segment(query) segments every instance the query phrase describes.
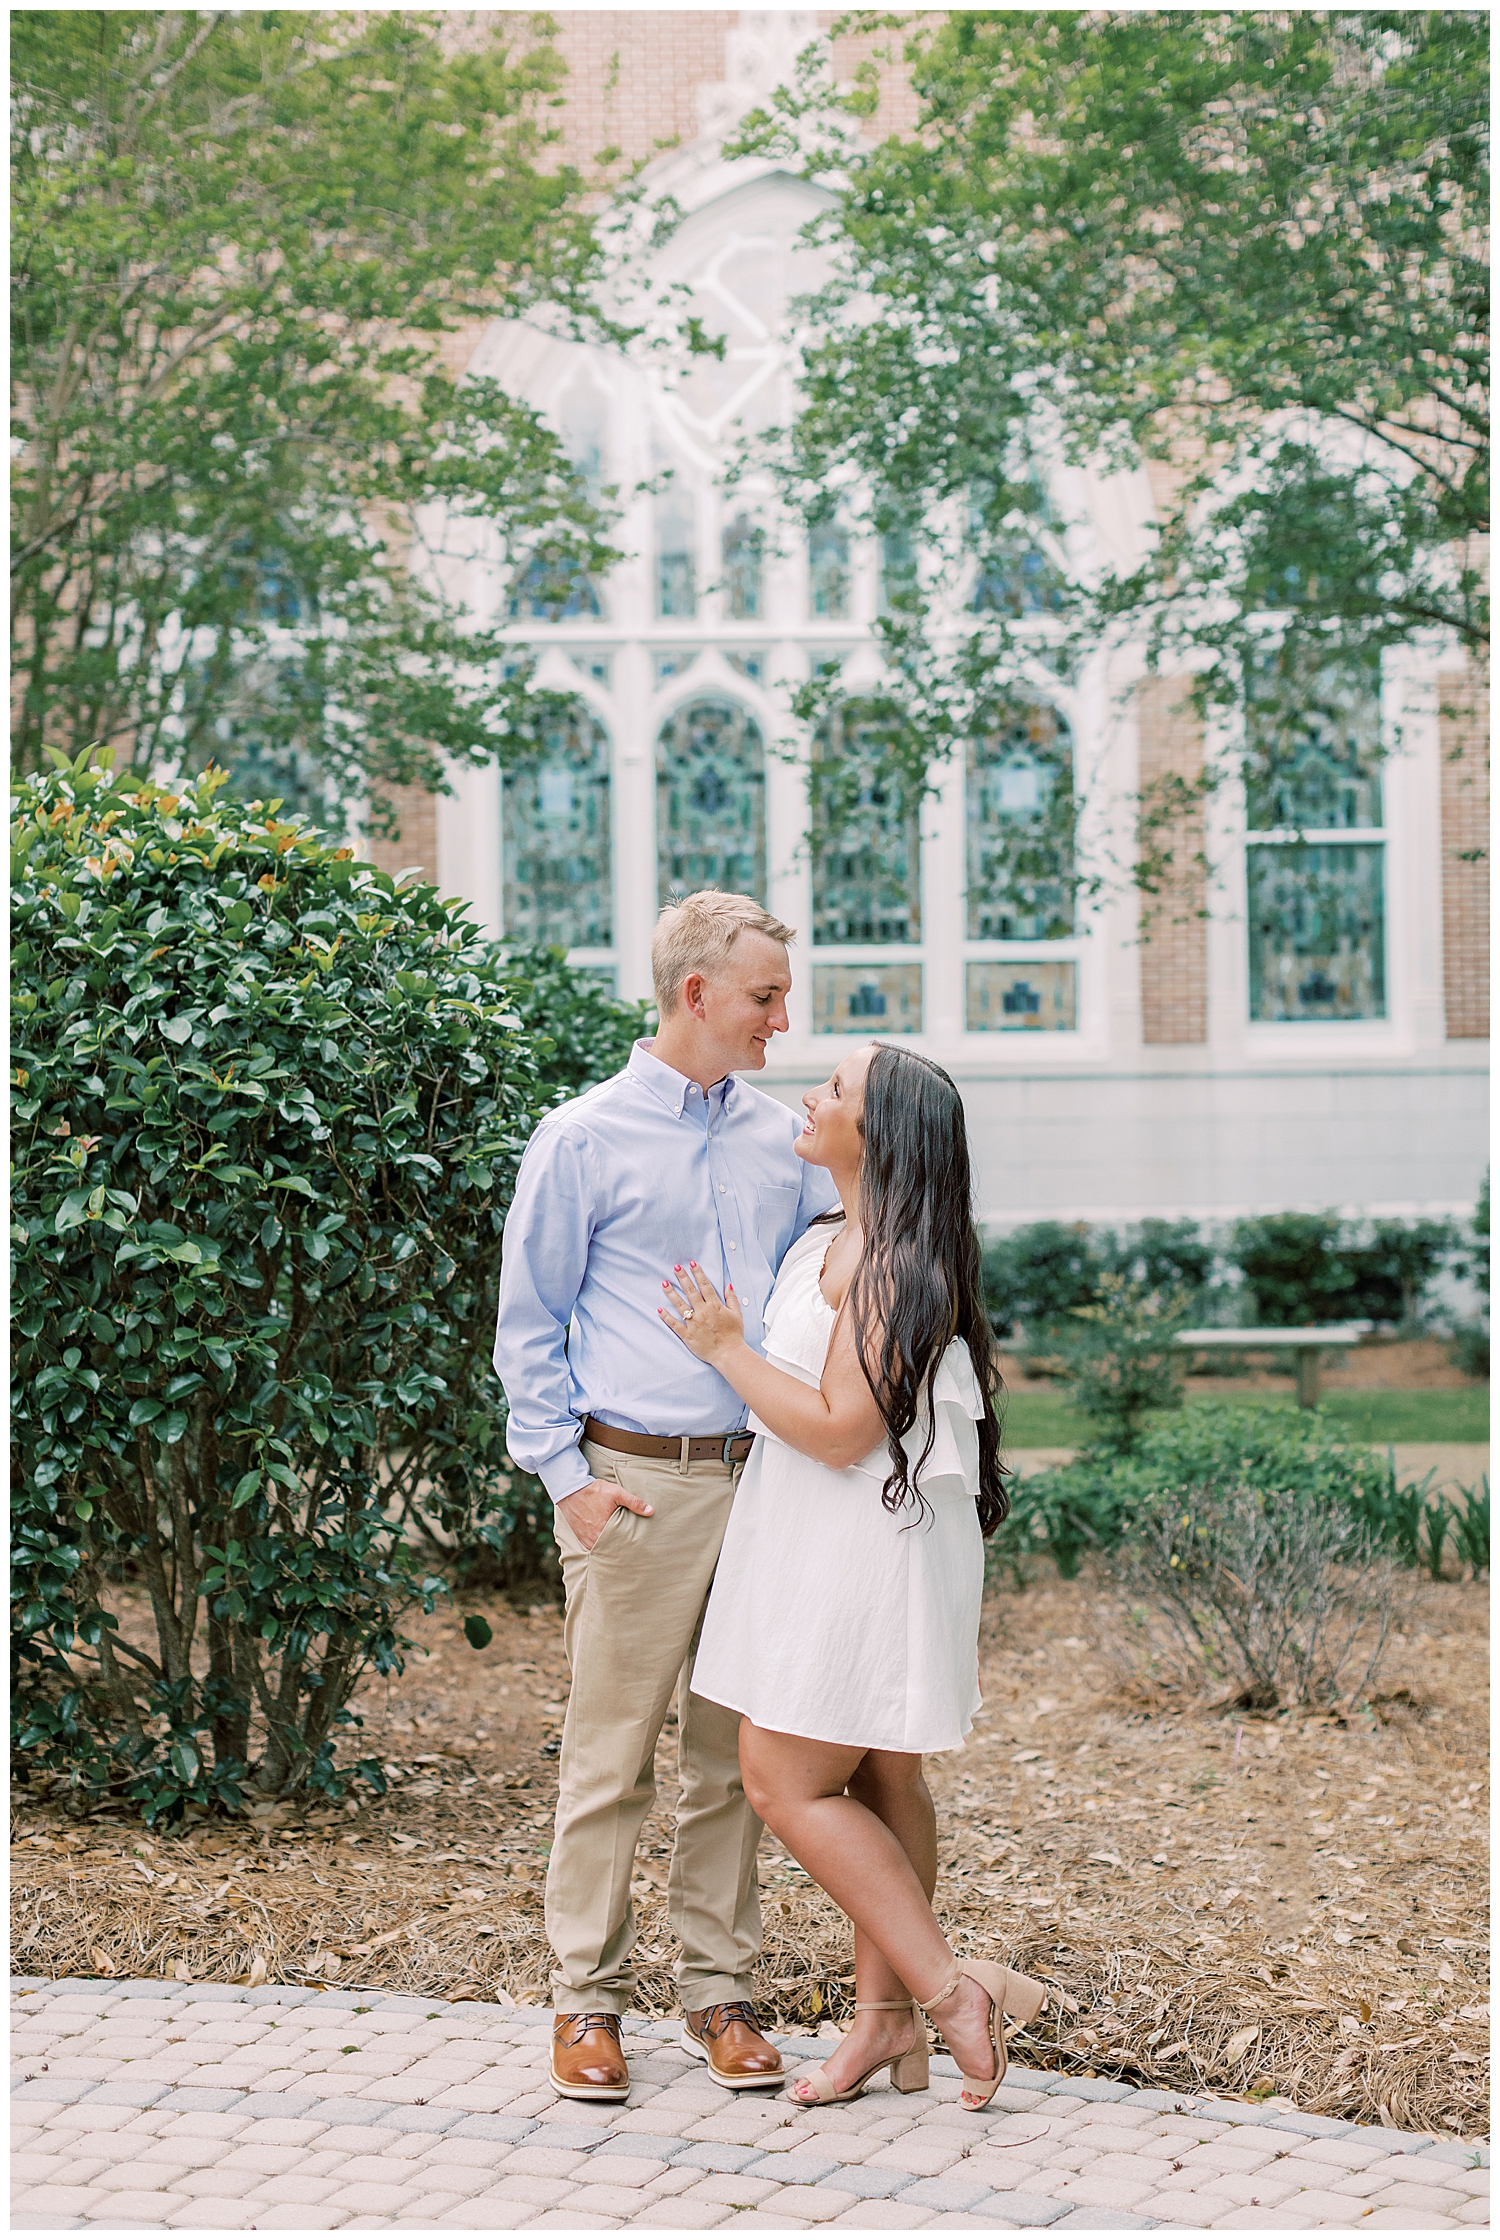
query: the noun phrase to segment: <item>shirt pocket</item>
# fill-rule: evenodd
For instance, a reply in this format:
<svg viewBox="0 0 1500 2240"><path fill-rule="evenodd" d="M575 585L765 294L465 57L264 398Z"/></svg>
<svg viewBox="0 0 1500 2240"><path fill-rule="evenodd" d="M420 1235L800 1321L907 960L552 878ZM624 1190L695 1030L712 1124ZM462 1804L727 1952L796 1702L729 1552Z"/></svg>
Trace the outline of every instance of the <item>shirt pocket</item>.
<svg viewBox="0 0 1500 2240"><path fill-rule="evenodd" d="M762 1184L757 1189L756 1222L758 1242L769 1266L775 1273L791 1241L800 1199L800 1190L796 1187Z"/></svg>

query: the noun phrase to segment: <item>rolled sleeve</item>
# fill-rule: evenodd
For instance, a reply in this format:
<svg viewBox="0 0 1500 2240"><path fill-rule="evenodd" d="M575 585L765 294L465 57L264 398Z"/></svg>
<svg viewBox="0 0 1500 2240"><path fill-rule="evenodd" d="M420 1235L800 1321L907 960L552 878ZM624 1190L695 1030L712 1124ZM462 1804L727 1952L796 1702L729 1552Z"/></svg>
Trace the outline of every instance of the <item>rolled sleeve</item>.
<svg viewBox="0 0 1500 2240"><path fill-rule="evenodd" d="M594 1196L587 1171L586 1148L567 1127L552 1126L534 1137L523 1157L505 1226L499 1303L493 1361L508 1402L507 1449L516 1466L538 1475L555 1503L590 1483L590 1473L579 1448L581 1424L573 1409L568 1352L568 1328L586 1269L595 1216Z"/></svg>

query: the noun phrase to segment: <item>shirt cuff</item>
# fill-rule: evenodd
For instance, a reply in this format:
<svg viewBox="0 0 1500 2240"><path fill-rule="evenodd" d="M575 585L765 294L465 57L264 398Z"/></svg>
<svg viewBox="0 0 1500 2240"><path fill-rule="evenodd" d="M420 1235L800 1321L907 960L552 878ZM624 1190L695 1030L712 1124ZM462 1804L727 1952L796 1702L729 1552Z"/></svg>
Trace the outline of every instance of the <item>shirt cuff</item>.
<svg viewBox="0 0 1500 2240"><path fill-rule="evenodd" d="M589 1470L578 1445L574 1444L539 1466L538 1473L553 1503L559 1503L592 1482Z"/></svg>

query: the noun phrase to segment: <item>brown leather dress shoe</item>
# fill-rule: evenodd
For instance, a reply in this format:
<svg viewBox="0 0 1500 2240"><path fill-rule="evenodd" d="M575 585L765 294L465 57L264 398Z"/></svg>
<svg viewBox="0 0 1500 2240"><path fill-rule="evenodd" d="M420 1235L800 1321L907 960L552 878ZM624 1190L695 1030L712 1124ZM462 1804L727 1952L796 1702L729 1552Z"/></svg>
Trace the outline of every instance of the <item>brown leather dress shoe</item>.
<svg viewBox="0 0 1500 2240"><path fill-rule="evenodd" d="M629 2071L620 2042L620 2018L612 2013L577 2014L559 2013L554 2016L550 2079L561 2096L582 2100L624 2101L630 2089Z"/></svg>
<svg viewBox="0 0 1500 2240"><path fill-rule="evenodd" d="M759 2032L753 2007L746 2001L721 2003L705 2010L687 2013L680 2043L685 2051L706 2063L712 2080L731 2091L780 2085L784 2080L782 2056Z"/></svg>

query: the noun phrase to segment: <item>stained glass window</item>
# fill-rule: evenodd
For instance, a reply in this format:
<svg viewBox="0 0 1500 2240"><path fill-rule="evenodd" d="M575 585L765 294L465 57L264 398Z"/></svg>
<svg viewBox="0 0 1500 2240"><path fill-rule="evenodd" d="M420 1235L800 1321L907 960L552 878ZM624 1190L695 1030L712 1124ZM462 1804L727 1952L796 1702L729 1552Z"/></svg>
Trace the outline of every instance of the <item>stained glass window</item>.
<svg viewBox="0 0 1500 2240"><path fill-rule="evenodd" d="M813 968L813 1032L861 1034L873 1037L922 1032L922 966L914 963L836 965L820 963Z"/></svg>
<svg viewBox="0 0 1500 2240"><path fill-rule="evenodd" d="M696 529L691 505L686 494L671 489L658 498L656 518L657 558L657 614L664 618L692 618L696 611Z"/></svg>
<svg viewBox="0 0 1500 2240"><path fill-rule="evenodd" d="M1384 1017L1384 867L1381 733L1378 659L1320 659L1317 650L1300 645L1269 652L1249 675L1246 705L1247 888L1251 1019L1256 1022L1357 1020ZM1301 834L1296 842L1257 836Z"/></svg>
<svg viewBox="0 0 1500 2240"><path fill-rule="evenodd" d="M975 487L970 508L970 529L981 556L971 606L976 613L995 612L1017 620L1058 611L1063 603L1064 584L1062 576L1044 546L1039 532L1052 525L1052 513L1044 488L1033 475L1020 484L999 486L984 484Z"/></svg>
<svg viewBox="0 0 1500 2240"><path fill-rule="evenodd" d="M856 702L833 709L815 733L812 772L813 940L818 945L906 943L920 940L919 794L909 780L891 767L882 726Z"/></svg>
<svg viewBox="0 0 1500 2240"><path fill-rule="evenodd" d="M1077 1024L1077 965L1071 961L1037 960L971 961L966 968L966 1027L969 1032L1075 1031Z"/></svg>
<svg viewBox="0 0 1500 2240"><path fill-rule="evenodd" d="M1071 734L1063 717L1047 703L1011 707L991 732L968 743L966 776L967 935L970 940L1048 940L1071 936L1075 925L1073 760Z"/></svg>
<svg viewBox="0 0 1500 2240"><path fill-rule="evenodd" d="M899 527L886 533L881 540L879 607L882 614L890 613L898 602L910 598L918 588L917 564L912 534L908 528Z"/></svg>
<svg viewBox="0 0 1500 2240"><path fill-rule="evenodd" d="M836 522L817 523L811 530L809 540L809 565L811 608L814 616L829 619L847 619L850 587L850 550L848 532Z"/></svg>
<svg viewBox="0 0 1500 2240"><path fill-rule="evenodd" d="M556 943L568 948L609 948L612 944L610 775L607 737L599 724L582 715L550 728L538 751L508 765L504 780L504 918L506 935L519 941Z"/></svg>
<svg viewBox="0 0 1500 2240"><path fill-rule="evenodd" d="M736 620L758 619L762 612L762 569L764 542L763 532L747 514L739 513L723 532L723 566L727 609L730 617Z"/></svg>
<svg viewBox="0 0 1500 2240"><path fill-rule="evenodd" d="M1247 825L1250 832L1372 829L1382 826L1381 741L1378 662L1361 660L1320 663L1304 653L1268 655L1251 674L1246 713L1247 749L1246 767Z"/></svg>
<svg viewBox="0 0 1500 2240"><path fill-rule="evenodd" d="M1250 1013L1253 1021L1347 1020L1384 1017L1383 845L1256 845L1248 850L1248 905L1250 932Z"/></svg>
<svg viewBox="0 0 1500 2240"><path fill-rule="evenodd" d="M584 616L597 619L601 613L599 596L590 578L572 556L553 548L538 548L518 570L509 602L509 619L534 619L552 622Z"/></svg>
<svg viewBox="0 0 1500 2240"><path fill-rule="evenodd" d="M657 741L657 847L659 900L711 886L765 900L765 754L759 727L743 709L728 701L703 699L677 711L662 728Z"/></svg>

